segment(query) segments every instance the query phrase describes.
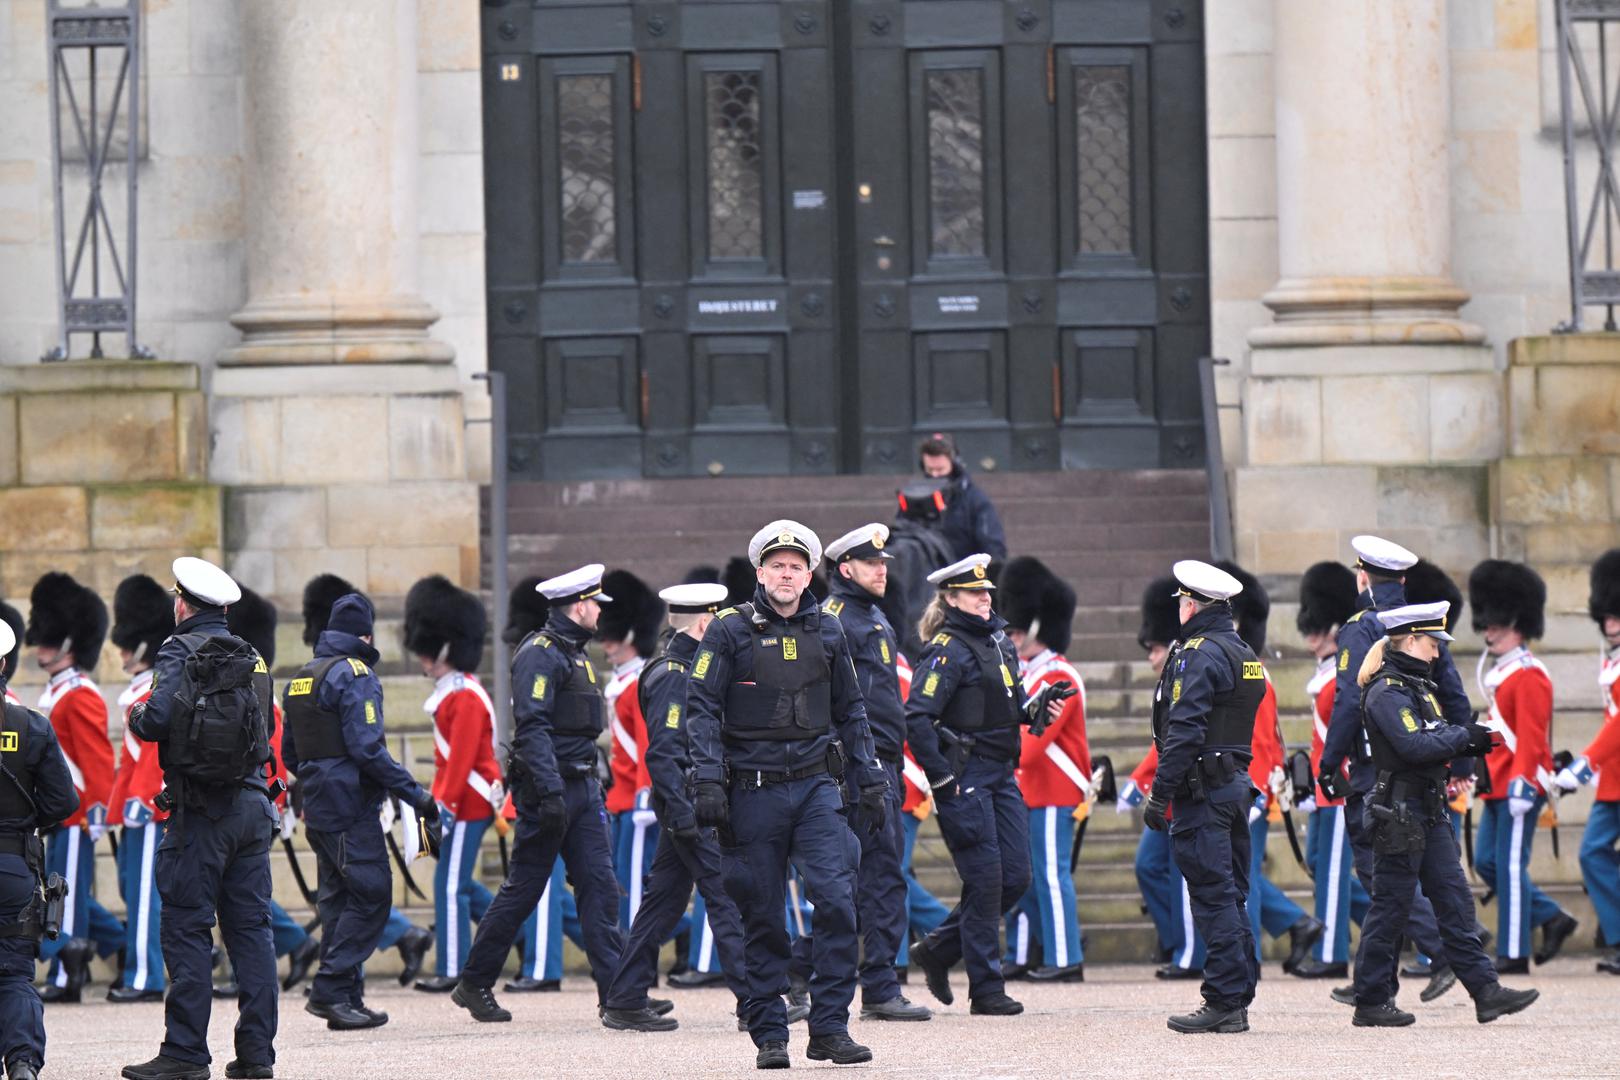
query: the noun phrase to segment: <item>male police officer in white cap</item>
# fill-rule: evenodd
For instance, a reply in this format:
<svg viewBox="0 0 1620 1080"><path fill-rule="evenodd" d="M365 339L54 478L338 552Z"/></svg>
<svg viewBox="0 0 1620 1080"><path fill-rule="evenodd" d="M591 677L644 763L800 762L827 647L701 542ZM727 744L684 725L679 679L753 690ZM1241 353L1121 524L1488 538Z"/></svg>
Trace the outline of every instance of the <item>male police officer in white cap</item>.
<svg viewBox="0 0 1620 1080"><path fill-rule="evenodd" d="M1373 853L1364 829L1364 798L1373 786L1374 776L1363 731L1357 674L1368 651L1385 633L1375 613L1406 605L1405 573L1418 563L1418 556L1400 545L1372 535L1358 535L1350 542L1358 558L1355 567L1361 609L1341 627L1338 637L1337 679L1332 714L1320 761L1319 776L1323 791L1331 797L1346 797L1346 823L1357 875L1370 893L1373 882ZM1405 931L1420 951L1434 959L1429 984L1420 995L1421 1001L1433 1001L1455 985L1456 975L1441 958L1445 953L1430 899L1418 894L1411 908L1411 922ZM1443 716L1451 723L1464 724L1471 718L1472 710L1450 654L1442 643L1432 674ZM1341 1002L1350 996L1341 990L1334 993ZM1348 782L1342 773L1348 760Z"/></svg>
<svg viewBox="0 0 1620 1080"><path fill-rule="evenodd" d="M151 698L131 711L130 726L140 738L160 744L172 817L157 858L158 886L163 905L161 943L170 978L166 1007L166 1036L155 1059L122 1069L126 1080L205 1080L210 1075L207 1036L212 997L212 928L217 914L224 945L238 975L240 1014L235 1033L235 1057L227 1066L226 1077L272 1077L279 990L270 924L271 876L269 854L276 819L265 774L273 693L267 667L248 644L228 632L225 609L241 597L241 589L222 569L199 558L175 559L175 633L158 649ZM205 695L209 706L195 710L199 723L176 724ZM195 743L188 736L200 723L202 731Z"/></svg>
<svg viewBox="0 0 1620 1080"><path fill-rule="evenodd" d="M599 679L584 650L597 628L602 604L613 600L602 592L603 564L591 564L540 582L535 588L550 604L545 628L528 635L518 646L511 664L515 731L506 773L518 817L509 874L480 923L452 999L482 1022L509 1022L512 1014L498 1005L491 990L522 924L539 902L560 853L575 887L586 952L601 1003L620 958L624 939L618 924L618 894L600 785L596 778L596 740L604 730L604 704Z"/></svg>
<svg viewBox="0 0 1620 1080"><path fill-rule="evenodd" d="M905 709L899 694L898 636L879 604L887 589L889 528L881 523L869 523L850 531L827 545L825 557L834 566L829 574L829 594L822 609L842 622L866 707L875 753L888 775L889 804L882 829L874 834L863 834L857 893L858 918L863 945L860 973L863 1020L923 1021L931 1018L931 1010L904 998L894 969L899 948L908 927L908 884L903 870L904 830L901 821L901 764L905 735Z"/></svg>
<svg viewBox="0 0 1620 1080"><path fill-rule="evenodd" d="M1388 636L1373 644L1355 675L1363 691L1361 709L1376 783L1366 797L1375 870L1374 886L1355 965L1355 1026L1407 1026L1416 1018L1395 1006L1401 941L1409 920L1407 911L1419 886L1437 908L1444 952L1434 956L1434 963L1452 969L1473 998L1480 1024L1520 1011L1536 1000L1539 992L1504 989L1475 929L1474 902L1462 870L1456 840L1447 810L1446 789L1451 758L1490 754L1493 730L1477 723L1451 724L1442 715L1430 674L1450 636L1446 629L1447 602L1380 609L1375 618Z"/></svg>
<svg viewBox="0 0 1620 1080"><path fill-rule="evenodd" d="M747 952L745 1018L757 1048L759 1068L788 1068L786 1008L781 996L786 990L789 944L782 914L789 862L801 873L814 906L809 1058L847 1064L871 1060L871 1051L849 1039L847 1023L855 982L857 950L854 892L859 845L842 816L838 772L859 795L853 824L866 832L880 831L889 813L888 780L873 751L864 704L839 618L821 610L808 590L811 572L822 557L822 544L812 531L796 521L778 520L758 532L748 546L759 584L750 602L721 611L706 633L691 667L687 726L692 747L694 808L699 826L719 826L726 885L742 914Z"/></svg>
<svg viewBox="0 0 1620 1080"><path fill-rule="evenodd" d="M1225 571L1194 559L1174 564L1182 637L1161 671L1153 705L1153 732L1160 760L1143 816L1150 828L1170 829L1173 857L1187 884L1194 922L1208 947L1201 992L1205 1003L1194 1013L1171 1017L1167 1026L1182 1033L1247 1031L1247 1012L1259 975L1252 927L1246 908L1251 860L1248 812L1253 794L1248 775L1255 718L1267 685L1261 662L1236 633L1230 599L1242 590L1241 582ZM1173 807L1173 823L1165 820Z"/></svg>

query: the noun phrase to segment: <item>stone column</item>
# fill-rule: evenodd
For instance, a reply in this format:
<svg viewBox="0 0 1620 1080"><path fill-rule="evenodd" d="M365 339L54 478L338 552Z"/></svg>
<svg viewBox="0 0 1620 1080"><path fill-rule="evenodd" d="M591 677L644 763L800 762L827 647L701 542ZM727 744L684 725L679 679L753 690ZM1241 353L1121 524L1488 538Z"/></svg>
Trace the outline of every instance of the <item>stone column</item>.
<svg viewBox="0 0 1620 1080"><path fill-rule="evenodd" d="M1457 316L1468 295L1450 280L1449 74L1446 0L1291 0L1276 5L1276 135L1280 279L1263 300L1275 313L1275 323L1251 332L1254 349L1391 344L1478 344L1484 331Z"/></svg>
<svg viewBox="0 0 1620 1080"><path fill-rule="evenodd" d="M224 365L374 362L450 362L451 347L431 339L426 330L439 316L417 293L417 212L416 1L406 0L281 0L242 5L249 303L231 319L245 339L221 357Z"/></svg>

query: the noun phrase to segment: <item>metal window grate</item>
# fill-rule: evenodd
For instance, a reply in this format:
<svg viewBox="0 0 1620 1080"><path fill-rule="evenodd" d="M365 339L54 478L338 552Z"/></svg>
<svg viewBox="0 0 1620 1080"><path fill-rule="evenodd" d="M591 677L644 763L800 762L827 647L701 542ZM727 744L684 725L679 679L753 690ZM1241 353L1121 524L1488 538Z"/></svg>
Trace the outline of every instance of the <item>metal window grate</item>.
<svg viewBox="0 0 1620 1080"><path fill-rule="evenodd" d="M563 260L574 263L604 263L616 260L616 148L614 82L612 74L561 75L556 81L557 96Z"/></svg>
<svg viewBox="0 0 1620 1080"><path fill-rule="evenodd" d="M1620 226L1620 183L1615 174L1614 152L1620 118L1620 80L1615 79L1610 56L1615 29L1620 27L1620 0L1557 0L1559 79L1566 204L1566 220L1571 296L1571 319L1555 329L1564 332L1581 332L1586 306L1606 307L1604 330L1616 331L1615 306L1620 303L1620 269L1616 265L1617 230ZM1584 204L1576 167L1576 134L1583 120L1596 145L1597 170L1588 201ZM1582 115L1577 115L1575 100L1578 91Z"/></svg>
<svg viewBox="0 0 1620 1080"><path fill-rule="evenodd" d="M1077 216L1080 254L1129 255L1133 252L1133 213L1131 117L1131 68L1121 65L1081 66L1074 68L1077 190Z"/></svg>
<svg viewBox="0 0 1620 1080"><path fill-rule="evenodd" d="M762 150L762 72L756 71L705 72L704 81L707 167L708 246L710 259L763 259L765 255L764 214L764 164Z"/></svg>
<svg viewBox="0 0 1620 1080"><path fill-rule="evenodd" d="M937 256L958 257L985 257L987 248L985 201L985 168L983 72L977 69L937 69L926 74L929 177L930 254Z"/></svg>

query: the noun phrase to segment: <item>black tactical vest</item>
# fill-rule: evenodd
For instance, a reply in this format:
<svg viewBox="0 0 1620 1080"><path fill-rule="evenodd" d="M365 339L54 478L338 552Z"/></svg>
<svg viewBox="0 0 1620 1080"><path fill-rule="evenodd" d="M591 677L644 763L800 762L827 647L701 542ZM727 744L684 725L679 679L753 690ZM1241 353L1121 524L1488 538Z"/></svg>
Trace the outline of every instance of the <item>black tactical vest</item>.
<svg viewBox="0 0 1620 1080"><path fill-rule="evenodd" d="M1204 746L1252 747L1256 715L1264 697L1267 683L1263 666L1249 647L1235 636L1221 635L1194 638L1171 653L1161 674L1153 708L1153 732L1156 745L1162 745L1170 709L1180 696L1179 680L1175 676L1175 661L1183 649L1215 647L1223 654L1234 675L1234 688L1214 695L1206 727Z"/></svg>
<svg viewBox="0 0 1620 1080"><path fill-rule="evenodd" d="M756 624L754 605L745 602L736 609L750 626L753 650L752 682L734 681L727 690L723 730L727 739L781 741L813 738L831 730L831 688L830 663L820 636L819 613L801 623L799 631Z"/></svg>
<svg viewBox="0 0 1620 1080"><path fill-rule="evenodd" d="M940 716L940 723L954 731L970 733L1018 727L1022 719L1021 688L1000 646L1004 636L999 630L993 638L957 634L956 640L971 652L979 668L979 679L976 685L959 684Z"/></svg>
<svg viewBox="0 0 1620 1080"><path fill-rule="evenodd" d="M1390 772L1393 777L1435 787L1444 787L1449 777L1449 766L1445 761L1416 767L1400 757L1376 725L1367 720L1366 703L1370 692L1381 684L1380 693L1399 698L1403 722L1409 709L1413 720L1419 730L1429 723L1445 723L1442 712L1431 683L1414 680L1386 665L1361 689L1361 721L1370 748L1373 767L1380 772Z"/></svg>
<svg viewBox="0 0 1620 1080"><path fill-rule="evenodd" d="M25 707L7 702L4 709L4 721L0 728L0 761L15 780L0 778L0 819L27 819L35 815L35 808L31 800L33 789L33 778L26 762L27 745L28 711Z"/></svg>
<svg viewBox="0 0 1620 1080"><path fill-rule="evenodd" d="M348 657L339 656L309 661L288 684L285 702L285 726L293 735L295 752L300 760L347 756L348 748L342 732L341 717L337 710L318 705L317 691L336 664L347 662Z"/></svg>
<svg viewBox="0 0 1620 1080"><path fill-rule="evenodd" d="M595 739L604 731L604 701L590 660L582 651L576 655L556 639L542 631L531 636L528 647L557 648L570 664L568 674L556 689L557 695L551 715L551 730L556 733Z"/></svg>

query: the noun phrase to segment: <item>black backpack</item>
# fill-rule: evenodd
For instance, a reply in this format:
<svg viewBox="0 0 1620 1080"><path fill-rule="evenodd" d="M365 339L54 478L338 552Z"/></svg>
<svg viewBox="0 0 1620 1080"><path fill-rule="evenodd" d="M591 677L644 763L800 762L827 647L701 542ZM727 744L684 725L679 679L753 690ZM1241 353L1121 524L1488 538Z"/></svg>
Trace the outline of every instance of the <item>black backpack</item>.
<svg viewBox="0 0 1620 1080"><path fill-rule="evenodd" d="M273 700L267 666L252 646L237 637L221 635L184 635L181 639L193 648L185 660L174 698L164 762L165 769L202 786L236 786L262 770L271 757L268 716L264 703Z"/></svg>

